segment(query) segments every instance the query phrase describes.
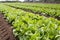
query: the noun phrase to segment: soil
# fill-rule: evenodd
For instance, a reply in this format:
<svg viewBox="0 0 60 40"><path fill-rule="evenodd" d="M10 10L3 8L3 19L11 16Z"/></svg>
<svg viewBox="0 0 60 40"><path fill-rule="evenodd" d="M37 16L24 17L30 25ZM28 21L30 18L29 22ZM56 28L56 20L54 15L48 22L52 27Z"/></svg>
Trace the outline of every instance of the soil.
<svg viewBox="0 0 60 40"><path fill-rule="evenodd" d="M2 13L0 13L0 40L15 40L12 30L11 26L6 20L5 18L4 20L4 17Z"/></svg>

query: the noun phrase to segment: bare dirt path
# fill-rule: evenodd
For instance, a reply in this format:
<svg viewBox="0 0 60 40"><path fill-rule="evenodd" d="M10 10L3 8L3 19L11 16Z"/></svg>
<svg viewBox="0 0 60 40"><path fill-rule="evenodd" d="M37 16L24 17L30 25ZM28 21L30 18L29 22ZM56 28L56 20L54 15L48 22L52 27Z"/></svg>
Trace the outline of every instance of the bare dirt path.
<svg viewBox="0 0 60 40"><path fill-rule="evenodd" d="M13 35L12 29L10 24L7 24L9 23L5 21L3 14L0 13L0 40L15 40L14 36Z"/></svg>

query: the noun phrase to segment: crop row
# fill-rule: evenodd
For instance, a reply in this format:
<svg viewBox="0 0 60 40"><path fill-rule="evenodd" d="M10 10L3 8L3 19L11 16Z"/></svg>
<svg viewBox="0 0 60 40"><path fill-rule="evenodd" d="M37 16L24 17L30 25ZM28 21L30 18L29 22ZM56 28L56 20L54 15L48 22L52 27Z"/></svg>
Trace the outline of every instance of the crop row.
<svg viewBox="0 0 60 40"><path fill-rule="evenodd" d="M26 12L22 10L13 8L2 4L0 4L0 10L3 14L4 12L4 16L8 21L8 22L12 24L14 29L13 31L15 36L18 37L19 40L56 40L60 39L60 21L59 21L56 19L49 17L51 18L47 18L43 16L39 16L38 14L34 14L29 12Z"/></svg>
<svg viewBox="0 0 60 40"><path fill-rule="evenodd" d="M22 6L30 6L35 7L46 8L51 9L60 10L60 4L48 4L36 3L32 4L34 3L19 3L17 4L20 4ZM18 3L14 3L14 4L18 5L16 4Z"/></svg>
<svg viewBox="0 0 60 40"><path fill-rule="evenodd" d="M16 7L23 9L30 10L35 13L37 14L40 13L44 15L48 15L54 17L60 17L60 8L59 10L60 7L58 6L59 7L55 6L57 8L49 8L51 7L47 8L47 7L48 6L44 7L46 5L42 6L41 7L42 3L40 6L36 7L35 5L39 5L37 4L33 5L32 3L32 5L30 4L26 5L28 4L21 4L15 3L17 4L6 4L8 5ZM51 4L50 6L52 6ZM54 7L54 6L53 5L53 7Z"/></svg>
<svg viewBox="0 0 60 40"><path fill-rule="evenodd" d="M46 8L51 9L60 10L60 4L47 4L37 3L11 3L13 4L17 5L26 6L38 7L42 8ZM10 3L8 3L6 4L12 4ZM4 4L5 4L5 3L4 2Z"/></svg>

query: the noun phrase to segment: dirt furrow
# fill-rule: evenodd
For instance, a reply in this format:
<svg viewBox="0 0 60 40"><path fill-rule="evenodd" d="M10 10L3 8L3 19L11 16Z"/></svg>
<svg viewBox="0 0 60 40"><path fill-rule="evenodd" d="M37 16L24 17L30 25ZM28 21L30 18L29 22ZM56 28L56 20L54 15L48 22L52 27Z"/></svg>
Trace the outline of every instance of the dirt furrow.
<svg viewBox="0 0 60 40"><path fill-rule="evenodd" d="M14 38L11 26L7 21L6 22L2 13L0 13L0 40L15 40L15 38Z"/></svg>

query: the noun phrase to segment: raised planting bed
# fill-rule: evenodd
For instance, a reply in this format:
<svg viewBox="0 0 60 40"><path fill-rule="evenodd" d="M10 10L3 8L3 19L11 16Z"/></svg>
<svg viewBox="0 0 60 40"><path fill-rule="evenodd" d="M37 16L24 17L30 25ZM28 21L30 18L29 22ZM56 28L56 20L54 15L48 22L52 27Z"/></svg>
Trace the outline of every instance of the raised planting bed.
<svg viewBox="0 0 60 40"><path fill-rule="evenodd" d="M5 5L8 6L9 6L13 8L20 9L25 10L23 11L30 12L35 14L39 14L40 16L44 16L48 18L51 17L56 18L54 19L60 20L60 17L58 16L51 16L51 15L40 12L36 12L29 9L23 8L18 7L10 5Z"/></svg>

